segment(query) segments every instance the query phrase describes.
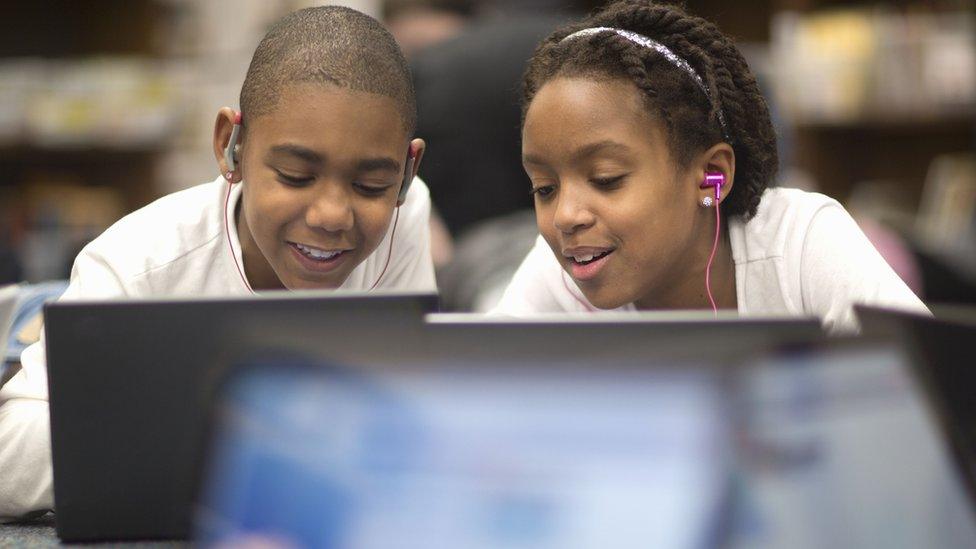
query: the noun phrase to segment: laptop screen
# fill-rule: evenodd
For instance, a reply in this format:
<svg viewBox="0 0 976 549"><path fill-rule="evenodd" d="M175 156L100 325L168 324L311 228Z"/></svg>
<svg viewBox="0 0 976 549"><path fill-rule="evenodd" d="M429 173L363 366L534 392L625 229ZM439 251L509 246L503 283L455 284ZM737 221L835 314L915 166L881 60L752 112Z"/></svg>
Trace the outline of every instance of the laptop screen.
<svg viewBox="0 0 976 549"><path fill-rule="evenodd" d="M888 348L854 347L768 357L725 370L694 363L658 367L641 364L564 365L467 363L350 369L298 361L265 361L244 370L226 388L198 530L204 544L253 542L316 547L802 547L961 547L976 534L969 505L928 413L909 380L901 353Z"/></svg>
<svg viewBox="0 0 976 549"><path fill-rule="evenodd" d="M223 428L217 441L208 500L200 516L203 541L243 542L248 535L279 536L301 547L700 547L712 533L728 482L727 443L722 434L723 401L714 375L696 370L664 372L620 365L602 368L475 365L437 368L403 367L370 372L284 363L250 370L231 385L222 414Z"/></svg>

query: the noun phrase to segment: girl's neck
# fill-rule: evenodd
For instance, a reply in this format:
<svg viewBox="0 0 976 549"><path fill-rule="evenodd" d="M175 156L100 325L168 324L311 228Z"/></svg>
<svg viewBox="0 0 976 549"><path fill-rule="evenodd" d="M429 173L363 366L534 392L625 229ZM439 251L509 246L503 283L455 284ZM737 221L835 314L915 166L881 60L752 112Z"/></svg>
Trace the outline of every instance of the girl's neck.
<svg viewBox="0 0 976 549"><path fill-rule="evenodd" d="M635 306L641 310L687 310L704 309L711 310L711 304L706 287L706 266L713 244L712 237L700 241L700 245L685 255L686 260L676 267L669 278L670 282L661 286L651 295L635 301ZM727 224L723 218L723 227L710 271L710 282L711 294L718 309L737 309L735 267L730 239L728 235ZM713 235L714 223L710 230Z"/></svg>

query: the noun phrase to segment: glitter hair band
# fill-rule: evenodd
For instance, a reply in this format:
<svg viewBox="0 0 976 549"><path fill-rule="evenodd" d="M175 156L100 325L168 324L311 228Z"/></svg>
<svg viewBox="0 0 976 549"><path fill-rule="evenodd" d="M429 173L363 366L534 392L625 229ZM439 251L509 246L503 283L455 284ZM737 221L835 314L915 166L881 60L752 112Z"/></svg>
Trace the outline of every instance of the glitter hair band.
<svg viewBox="0 0 976 549"><path fill-rule="evenodd" d="M690 64L671 50L667 46L645 36L631 31L610 27L593 27L580 30L567 36L559 42L563 43L576 38L588 36L603 32L612 32L640 46L654 50L663 56L667 61L687 74L703 92L710 103L714 105L711 95L706 84ZM717 116L725 138L728 143L732 142L722 110L717 108Z"/></svg>

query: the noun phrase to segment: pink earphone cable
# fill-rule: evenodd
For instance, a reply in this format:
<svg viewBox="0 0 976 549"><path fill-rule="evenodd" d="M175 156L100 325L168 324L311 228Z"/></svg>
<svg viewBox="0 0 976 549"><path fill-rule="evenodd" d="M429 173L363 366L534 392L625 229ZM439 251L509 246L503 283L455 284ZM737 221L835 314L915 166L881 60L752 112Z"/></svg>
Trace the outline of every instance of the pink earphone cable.
<svg viewBox="0 0 976 549"><path fill-rule="evenodd" d="M715 236L711 252L706 267L706 273L705 280L707 293L711 306L713 310L713 314L717 315L717 307L710 288L710 271L719 241L720 233L720 209L718 199L719 192L715 192L717 196L715 204L716 220Z"/></svg>

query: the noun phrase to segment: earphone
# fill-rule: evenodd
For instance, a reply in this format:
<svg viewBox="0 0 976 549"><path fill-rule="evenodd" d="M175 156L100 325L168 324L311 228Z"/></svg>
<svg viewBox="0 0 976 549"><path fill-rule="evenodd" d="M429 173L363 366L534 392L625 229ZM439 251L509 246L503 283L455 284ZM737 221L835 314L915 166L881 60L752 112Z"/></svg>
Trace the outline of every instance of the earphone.
<svg viewBox="0 0 976 549"><path fill-rule="evenodd" d="M230 191L233 185L232 174L237 169L238 157L240 150L239 139L242 126L242 116L241 112L235 112L234 123L227 145L224 150L224 157L228 170L225 177L230 183L225 201L224 210L225 230L228 236L228 242L233 260L243 283L251 293L255 293L244 275L235 255L230 237L228 214ZM390 245L387 259L381 272L375 282L371 285L370 290L375 289L389 267L399 216L399 207L406 199L411 184L414 178L413 172L416 162L417 153L412 146L408 146L407 156L403 178L398 194L393 228L390 237Z"/></svg>
<svg viewBox="0 0 976 549"><path fill-rule="evenodd" d="M702 201L703 207L710 207L714 206L716 214L716 224L714 241L712 248L706 267L705 285L707 294L714 313L717 314L717 308L710 287L710 270L718 245L720 233L720 203L722 186L727 182L724 173L718 172L706 172L705 179L699 186L700 189L714 188L714 201L711 196L706 196Z"/></svg>
<svg viewBox="0 0 976 549"><path fill-rule="evenodd" d="M237 164L240 145L238 144L242 123L242 116L240 112L236 112L233 126L227 146L224 151L224 158L229 172L235 171Z"/></svg>

